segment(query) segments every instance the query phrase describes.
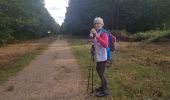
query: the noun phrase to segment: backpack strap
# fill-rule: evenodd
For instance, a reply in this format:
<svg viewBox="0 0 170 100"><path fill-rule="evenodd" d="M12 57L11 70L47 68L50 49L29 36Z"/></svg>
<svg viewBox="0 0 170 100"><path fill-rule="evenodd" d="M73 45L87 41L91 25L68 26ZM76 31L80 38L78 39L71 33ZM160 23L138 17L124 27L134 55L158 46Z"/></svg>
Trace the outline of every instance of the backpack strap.
<svg viewBox="0 0 170 100"><path fill-rule="evenodd" d="M100 29L96 32L100 35L104 33L105 31L106 33L106 30L102 28Z"/></svg>

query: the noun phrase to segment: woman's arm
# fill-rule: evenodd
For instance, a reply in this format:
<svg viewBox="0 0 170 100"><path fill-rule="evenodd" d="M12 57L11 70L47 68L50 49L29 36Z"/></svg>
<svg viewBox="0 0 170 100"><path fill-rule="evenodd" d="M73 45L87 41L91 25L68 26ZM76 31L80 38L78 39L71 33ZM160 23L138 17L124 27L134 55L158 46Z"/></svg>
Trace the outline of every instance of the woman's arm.
<svg viewBox="0 0 170 100"><path fill-rule="evenodd" d="M108 46L108 36L106 32L104 33L99 36L97 36L97 39L100 44L105 48L109 47Z"/></svg>

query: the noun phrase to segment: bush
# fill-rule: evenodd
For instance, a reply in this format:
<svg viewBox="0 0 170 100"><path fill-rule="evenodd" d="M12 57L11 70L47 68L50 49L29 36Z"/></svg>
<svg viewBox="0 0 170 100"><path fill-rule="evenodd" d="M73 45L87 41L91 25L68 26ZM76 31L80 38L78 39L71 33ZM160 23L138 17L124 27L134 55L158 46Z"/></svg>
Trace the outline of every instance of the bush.
<svg viewBox="0 0 170 100"><path fill-rule="evenodd" d="M154 42L163 41L167 39L170 39L170 30L150 30L152 31L143 32L139 32L133 35L133 40L138 41L143 41Z"/></svg>
<svg viewBox="0 0 170 100"><path fill-rule="evenodd" d="M156 37L150 38L149 41L154 42L165 41L169 39L170 39L170 30L165 30L167 31L160 31L160 35Z"/></svg>

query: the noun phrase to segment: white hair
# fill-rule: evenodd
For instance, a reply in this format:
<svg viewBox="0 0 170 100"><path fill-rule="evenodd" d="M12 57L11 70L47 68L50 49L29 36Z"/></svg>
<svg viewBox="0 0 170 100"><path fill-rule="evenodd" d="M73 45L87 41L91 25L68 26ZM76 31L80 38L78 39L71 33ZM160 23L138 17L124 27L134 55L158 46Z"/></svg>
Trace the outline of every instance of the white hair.
<svg viewBox="0 0 170 100"><path fill-rule="evenodd" d="M93 21L93 23L99 23L103 25L101 26L104 26L104 22L102 18L100 17L96 17Z"/></svg>

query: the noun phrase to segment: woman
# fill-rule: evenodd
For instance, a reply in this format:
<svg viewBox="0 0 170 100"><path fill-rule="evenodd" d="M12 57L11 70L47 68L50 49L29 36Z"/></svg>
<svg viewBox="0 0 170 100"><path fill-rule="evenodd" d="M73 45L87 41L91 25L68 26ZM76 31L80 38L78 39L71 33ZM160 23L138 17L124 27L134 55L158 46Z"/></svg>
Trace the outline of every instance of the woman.
<svg viewBox="0 0 170 100"><path fill-rule="evenodd" d="M109 50L107 50L108 45L108 36L106 32L105 32L103 28L104 24L103 19L100 17L96 17L93 22L94 28L91 29L90 33L90 37L94 38L93 39L94 46L95 50L96 60L96 69L99 76L101 80L101 86L98 88L96 88L96 96L100 96L99 97L110 95L108 93L107 83L107 80L105 74L105 67L107 59L107 51L109 52Z"/></svg>

